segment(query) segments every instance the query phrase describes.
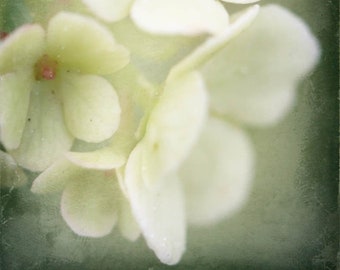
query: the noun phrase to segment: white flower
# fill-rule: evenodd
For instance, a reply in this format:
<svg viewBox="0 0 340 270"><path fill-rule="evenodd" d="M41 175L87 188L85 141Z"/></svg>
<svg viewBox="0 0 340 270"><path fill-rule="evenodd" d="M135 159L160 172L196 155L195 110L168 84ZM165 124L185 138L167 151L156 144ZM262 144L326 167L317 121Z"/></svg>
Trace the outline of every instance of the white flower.
<svg viewBox="0 0 340 270"><path fill-rule="evenodd" d="M54 189L63 190L62 203L62 216L75 233L87 236L102 236L108 234L116 222L120 207L115 198L124 202L127 219L125 236L133 240L141 233L149 246L164 264L177 264L186 248L186 232L187 224L201 225L214 223L236 211L244 203L250 189L254 168L254 155L251 140L241 127L246 125L261 126L277 123L293 105L297 83L316 65L320 52L317 42L305 24L290 12L276 5L269 5L259 10L259 6L253 6L245 12L230 18L224 28L215 28L216 23L206 22L206 28L189 27L169 28L163 23L163 33L179 34L210 33L208 39L173 67L162 85L155 86L157 95L147 104L135 138L123 140L128 146L122 150L117 150L120 141L113 138L109 146L90 153L67 152L63 160L56 162L36 179L32 188L34 192L47 192ZM132 5L132 18L136 15L146 5L155 1L136 0ZM181 5L177 0L172 2L163 0L164 6ZM220 4L214 1L207 1L211 6ZM254 1L228 1L238 3L249 3ZM190 23L198 21L190 21L196 16L189 16ZM127 75L126 80L132 79ZM217 15L217 22L221 21Z"/></svg>
<svg viewBox="0 0 340 270"><path fill-rule="evenodd" d="M22 26L9 35L1 45L0 50L0 92L1 96L0 109L1 141L7 150L11 152L22 166L34 171L41 171L51 164L54 160L71 147L74 138L92 142L99 142L110 138L118 128L120 117L120 107L117 95L113 87L102 75L110 74L124 67L129 62L129 54L124 47L116 43L109 31L90 18L75 14L62 12L53 17L49 22L46 33L42 27L38 24Z"/></svg>

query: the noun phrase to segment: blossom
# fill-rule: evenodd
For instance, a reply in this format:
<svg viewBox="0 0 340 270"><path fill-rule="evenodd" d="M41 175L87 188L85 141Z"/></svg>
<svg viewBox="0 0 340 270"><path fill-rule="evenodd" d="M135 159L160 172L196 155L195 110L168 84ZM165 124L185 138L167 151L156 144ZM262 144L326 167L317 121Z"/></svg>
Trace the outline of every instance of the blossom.
<svg viewBox="0 0 340 270"><path fill-rule="evenodd" d="M55 161L62 153L70 149L74 138L90 142L101 142L111 137L117 129L120 121L120 105L115 89L103 76L114 72L125 66L129 60L128 51L122 46L116 43L111 33L105 28L92 19L76 14L61 12L53 17L50 21L46 31L38 24L25 25L17 29L5 39L0 48L0 86L1 96L0 109L1 141L7 150L13 155L20 165L34 171L42 171Z"/></svg>
<svg viewBox="0 0 340 270"><path fill-rule="evenodd" d="M94 237L107 235L118 221L122 234L132 241L141 233L149 246L163 263L174 264L179 261L186 248L186 225L208 225L217 222L235 212L244 204L249 193L254 172L255 155L251 140L243 128L248 125L260 127L277 123L292 107L298 82L317 64L320 52L317 42L303 21L282 7L270 5L261 8L254 6L242 13L231 17L224 13L228 21L218 19L224 26L209 22L203 32L211 34L207 40L171 68L161 85L148 82L139 71L123 70L120 79L130 92L125 93L127 101L122 102L122 120L127 127L123 125L111 139L107 146L91 152L67 152L62 159L55 162L33 182L32 192L43 193L57 190L63 193L61 202L62 216L73 231L80 235ZM196 26L184 32L182 28L159 28L165 34L196 34ZM129 0L121 3L132 5L132 18L134 9L152 1L136 1L132 4ZM177 1L168 2L163 6L180 5ZM228 1L246 3L255 1ZM155 32L147 27L145 31Z"/></svg>

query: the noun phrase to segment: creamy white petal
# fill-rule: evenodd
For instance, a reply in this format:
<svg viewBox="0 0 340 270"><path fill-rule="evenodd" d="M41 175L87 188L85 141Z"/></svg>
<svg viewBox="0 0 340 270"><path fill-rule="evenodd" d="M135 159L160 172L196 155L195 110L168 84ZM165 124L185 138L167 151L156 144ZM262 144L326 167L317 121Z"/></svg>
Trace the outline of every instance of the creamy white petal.
<svg viewBox="0 0 340 270"><path fill-rule="evenodd" d="M101 170L105 169L108 170L120 167L125 164L126 158L119 154L115 153L111 147L106 147L92 152L68 152L65 154L68 159L79 166L86 168L101 169Z"/></svg>
<svg viewBox="0 0 340 270"><path fill-rule="evenodd" d="M7 37L6 37L5 41L0 44L0 75L8 72L12 72L24 66L30 67L34 65L34 64L43 53L45 45L44 35L45 35L44 31L41 26L35 24L31 25L24 25L20 27Z"/></svg>
<svg viewBox="0 0 340 270"><path fill-rule="evenodd" d="M118 213L117 201L119 197L117 187L114 183L114 179L102 171L88 170L83 169L79 174L74 177L66 186L62 195L61 206L61 212L63 217L66 222L75 233L82 236L95 237L101 237L109 234L117 221Z"/></svg>
<svg viewBox="0 0 340 270"><path fill-rule="evenodd" d="M63 106L66 125L70 131L76 138L89 142L99 142L104 140L110 138L117 129L120 121L120 113L121 111L117 94L110 83L101 77L94 75L81 75L70 72L62 75L61 92L62 92Z"/></svg>
<svg viewBox="0 0 340 270"><path fill-rule="evenodd" d="M181 184L176 176L170 176L162 181L162 186L157 190L146 187L141 174L142 167L141 164L141 154L142 146L140 143L132 152L126 167L125 181L128 195L131 205L133 214L141 229L143 235L149 247L154 251L157 256L163 263L171 265L176 264L180 259L185 249L186 241L186 228L184 208L185 208Z"/></svg>
<svg viewBox="0 0 340 270"><path fill-rule="evenodd" d="M15 149L19 146L27 118L28 108L29 106L30 92L32 88L34 79L32 73L26 70L22 70L12 73L8 73L4 75L0 76L0 127L1 125L0 135L1 141L7 150Z"/></svg>
<svg viewBox="0 0 340 270"><path fill-rule="evenodd" d="M184 183L187 213L188 221L193 224L200 225L210 224L216 222L238 210L245 202L250 189L253 174L254 156L252 146L250 141L243 131L236 127L221 120L210 118L197 144L191 153L190 157L184 162L179 174Z"/></svg>
<svg viewBox="0 0 340 270"><path fill-rule="evenodd" d="M197 69L206 62L210 59L233 39L237 36L243 31L249 27L256 17L259 11L259 5L254 5L238 14L232 23L227 27L221 33L217 35L207 39L203 44L199 46L190 54L173 67L170 72L167 79L169 80L173 80L189 72Z"/></svg>
<svg viewBox="0 0 340 270"><path fill-rule="evenodd" d="M27 119L20 146L11 152L20 165L32 171L41 171L45 169L60 157L61 157L63 153L69 150L72 144L73 138L69 133L65 125L60 103L53 90L57 86L52 83L54 82L41 81L34 84L30 99L30 104Z"/></svg>
<svg viewBox="0 0 340 270"><path fill-rule="evenodd" d="M211 100L213 109L245 123L256 125L272 124L281 119L291 106L294 100L294 91L297 87L298 83L315 65L319 59L320 51L317 41L304 22L289 11L276 5L270 5L261 8L260 12L257 18L249 28L232 41L204 67L203 73L211 93Z"/></svg>
<svg viewBox="0 0 340 270"><path fill-rule="evenodd" d="M96 74L110 74L123 67L129 62L129 53L124 47L116 43L111 33L97 22L93 19L76 14L61 12L51 19L48 26L47 37L47 45L48 54L64 67L74 71L79 71L83 73Z"/></svg>
<svg viewBox="0 0 340 270"><path fill-rule="evenodd" d="M131 17L138 27L148 32L158 34L171 34L194 35L205 33L216 34L222 31L228 26L228 15L223 6L218 1L200 0L136 0L131 11Z"/></svg>
<svg viewBox="0 0 340 270"><path fill-rule="evenodd" d="M160 99L152 112L147 125L145 136L143 140L144 145L143 150L142 164L143 170L142 172L144 181L150 186L154 184L166 174L177 169L181 162L186 158L199 135L207 114L207 110L208 102L204 84L199 73L192 72L182 77L177 80L168 82Z"/></svg>
<svg viewBox="0 0 340 270"><path fill-rule="evenodd" d="M33 181L31 189L33 193L41 194L54 192L58 192L62 191L65 187L67 183L76 177L81 173L82 168L79 167L73 164L65 158L60 158L45 170Z"/></svg>
<svg viewBox="0 0 340 270"><path fill-rule="evenodd" d="M141 233L139 226L136 221L132 213L132 210L129 201L125 198L122 197L119 202L119 215L118 226L121 233L125 238L131 241L136 241L139 237Z"/></svg>
<svg viewBox="0 0 340 270"><path fill-rule="evenodd" d="M95 15L104 20L110 22L118 21L118 20L122 19L128 15L133 0L82 0Z"/></svg>

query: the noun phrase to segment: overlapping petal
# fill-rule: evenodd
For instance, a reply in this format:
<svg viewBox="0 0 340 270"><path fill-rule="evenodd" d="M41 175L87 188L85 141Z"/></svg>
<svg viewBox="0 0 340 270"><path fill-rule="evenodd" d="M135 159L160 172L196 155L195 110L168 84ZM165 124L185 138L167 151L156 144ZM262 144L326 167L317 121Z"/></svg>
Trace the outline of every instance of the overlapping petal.
<svg viewBox="0 0 340 270"><path fill-rule="evenodd" d="M144 181L150 185L154 184L166 174L177 169L180 164L187 156L191 148L197 139L206 117L208 102L204 84L201 77L198 73L192 72L175 81L168 82L160 99L152 112L147 125L145 136L143 140L143 156L142 161L143 173L142 171Z"/></svg>
<svg viewBox="0 0 340 270"><path fill-rule="evenodd" d="M303 21L284 8L274 5L270 5L262 8L257 18L251 26L236 39L232 41L204 67L203 72L208 87L211 91L211 101L213 109L248 124L259 125L275 123L288 111L294 100L294 92L300 79L314 67L319 57L320 52L317 41Z"/></svg>
<svg viewBox="0 0 340 270"><path fill-rule="evenodd" d="M32 192L39 194L45 194L53 192L59 192L63 190L70 181L75 178L81 173L82 168L76 166L66 159L65 158L61 158L55 162L40 174L33 182L31 189Z"/></svg>
<svg viewBox="0 0 340 270"><path fill-rule="evenodd" d="M142 231L144 237L148 245L156 254L159 259L164 263L172 265L177 263L180 259L185 249L186 230L183 193L181 184L176 176L172 175L166 177L158 189L151 189L146 186L142 178L142 149L143 145L139 144L132 152L126 167L125 180L128 196L134 216Z"/></svg>
<svg viewBox="0 0 340 270"><path fill-rule="evenodd" d="M80 174L66 185L62 195L61 206L61 212L64 219L73 231L79 235L91 237L101 237L110 233L117 220L118 214L118 209L117 205L118 195L115 196L116 186L112 177L105 177L106 172L91 170L82 170Z"/></svg>
<svg viewBox="0 0 340 270"><path fill-rule="evenodd" d="M61 90L65 120L67 126L70 131L75 137L88 142L99 142L104 140L110 138L117 129L119 124L121 111L117 94L110 83L101 77L94 75L81 75L70 72L63 74L61 85Z"/></svg>
<svg viewBox="0 0 340 270"><path fill-rule="evenodd" d="M12 73L8 73L0 76L0 123L1 129L0 131L2 144L9 150L17 148L19 146L23 132L27 119L27 115L30 97L30 92L33 85L33 74L30 72L25 70L21 70Z"/></svg>
<svg viewBox="0 0 340 270"><path fill-rule="evenodd" d="M34 24L32 25L25 25L19 28L6 38L5 42L1 43L0 52L0 74L3 74L17 70L19 66L20 67L30 66L34 64L40 55L41 56L42 52L45 47L45 40L44 42L45 35L44 31L41 26Z"/></svg>
<svg viewBox="0 0 340 270"><path fill-rule="evenodd" d="M219 33L227 27L228 23L228 15L223 6L218 1L200 0L136 0L131 11L131 17L138 27L148 32L158 34L170 34L195 35L204 33L215 34Z"/></svg>
<svg viewBox="0 0 340 270"><path fill-rule="evenodd" d="M73 139L65 126L60 102L50 85L45 82L36 82L33 87L30 98L30 105L24 130L20 146L11 152L20 165L32 171L41 171L47 168L65 152L69 150L72 144Z"/></svg>
<svg viewBox="0 0 340 270"><path fill-rule="evenodd" d="M181 180L183 180L185 192L187 214L187 218L190 223L198 225L204 225L216 222L229 215L242 206L247 196L250 189L253 174L254 156L251 142L242 130L224 121L210 117L203 131L199 140L188 159L183 164L180 171Z"/></svg>
<svg viewBox="0 0 340 270"><path fill-rule="evenodd" d="M131 5L134 0L83 0L84 4L86 4L92 11L95 15L104 20L110 22L118 21L118 20L122 19L127 16L130 10Z"/></svg>
<svg viewBox="0 0 340 270"><path fill-rule="evenodd" d="M76 14L61 12L50 20L47 32L47 46L48 54L52 56L65 68L70 70L93 74L111 74L125 66L129 60L129 53L124 47L116 43L112 35L109 31L92 19Z"/></svg>

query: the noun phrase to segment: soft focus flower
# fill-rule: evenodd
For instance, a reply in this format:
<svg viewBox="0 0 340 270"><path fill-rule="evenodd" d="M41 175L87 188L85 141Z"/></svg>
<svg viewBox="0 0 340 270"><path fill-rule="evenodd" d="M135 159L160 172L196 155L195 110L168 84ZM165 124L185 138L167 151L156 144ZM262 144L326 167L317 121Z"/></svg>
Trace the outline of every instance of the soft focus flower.
<svg viewBox="0 0 340 270"><path fill-rule="evenodd" d="M88 142L108 140L104 147L97 146L96 150L86 152L74 145L70 152L71 139L67 139L67 147L58 146L60 151L50 150L53 154L43 168L47 168L33 182L32 191L36 193L62 192L61 210L64 220L75 233L82 236L99 237L109 234L117 222L124 237L134 241L141 233L149 247L164 264L177 264L185 250L187 225L208 225L219 221L239 209L246 202L254 172L255 155L251 141L244 129L245 126L263 126L277 123L292 108L298 83L317 63L320 52L317 42L303 21L282 7L271 5L260 8L257 4L231 17L219 1L197 0L135 0L97 1L83 0L97 16L107 21L115 22L130 14L131 20L148 35L198 37L207 39L168 69L165 78L148 81L148 68L141 68L132 61L126 68L105 79L96 76L94 87L104 94L86 95L91 82L78 73L109 74L122 67L127 59L124 49L111 42L102 41L102 29L86 35L70 43L78 45L69 51L63 41L76 34L64 35L74 23L87 22L89 27L94 25L79 15L60 14L52 19L47 32L47 41L43 43L43 29L32 25L20 34L27 40L26 31L39 37L41 41L32 43L30 51L19 56L31 69L29 77L25 69L4 70L15 78L0 90L19 89L15 97L8 96L7 100L14 100L27 92L24 79L39 86L33 93L41 98L44 89L55 102L62 102L67 129L58 121L60 126L75 137ZM22 163L36 154L21 146L33 141L30 137L39 131L25 128L19 148L22 158L15 149L12 155ZM6 132L6 119L11 119L14 110L12 105L1 111L1 132ZM83 43L99 40L98 55L84 49ZM109 81L118 86L115 104L106 96L106 92L115 93ZM33 103L44 112L51 112L45 100ZM6 147L19 145L22 130L15 142L6 142L6 136L2 135ZM97 125L88 120L97 114L105 119ZM106 53L113 45L119 51L109 59ZM247 4L257 1L230 0L225 2ZM21 44L12 35L6 43ZM48 140L60 142L60 138L52 133ZM46 125L44 131L54 132L51 125ZM112 108L119 108L123 110L111 115ZM31 123L38 111L34 113L28 115ZM127 36L132 33L122 31L119 37ZM18 125L26 119L26 113L20 112L23 116ZM79 105L79 99L92 103ZM136 45L124 42L128 48ZM137 55L143 57L144 49ZM61 24L69 19L71 23ZM32 59L23 56L32 55Z"/></svg>
<svg viewBox="0 0 340 270"><path fill-rule="evenodd" d="M6 149L11 152L20 165L34 171L41 171L51 164L62 153L70 148L74 137L89 142L99 142L110 138L118 127L120 118L120 107L117 95L111 84L100 75L110 74L120 69L128 63L129 57L127 50L116 43L110 32L92 19L77 14L65 13L60 13L50 20L46 33L40 25L24 25L8 36L1 45L0 52L1 63L0 68L0 87L1 95L0 110L1 140Z"/></svg>
<svg viewBox="0 0 340 270"><path fill-rule="evenodd" d="M0 187L7 187L9 188L22 186L22 185L26 184L27 180L27 178L23 171L18 165L14 159L8 154L0 150Z"/></svg>

